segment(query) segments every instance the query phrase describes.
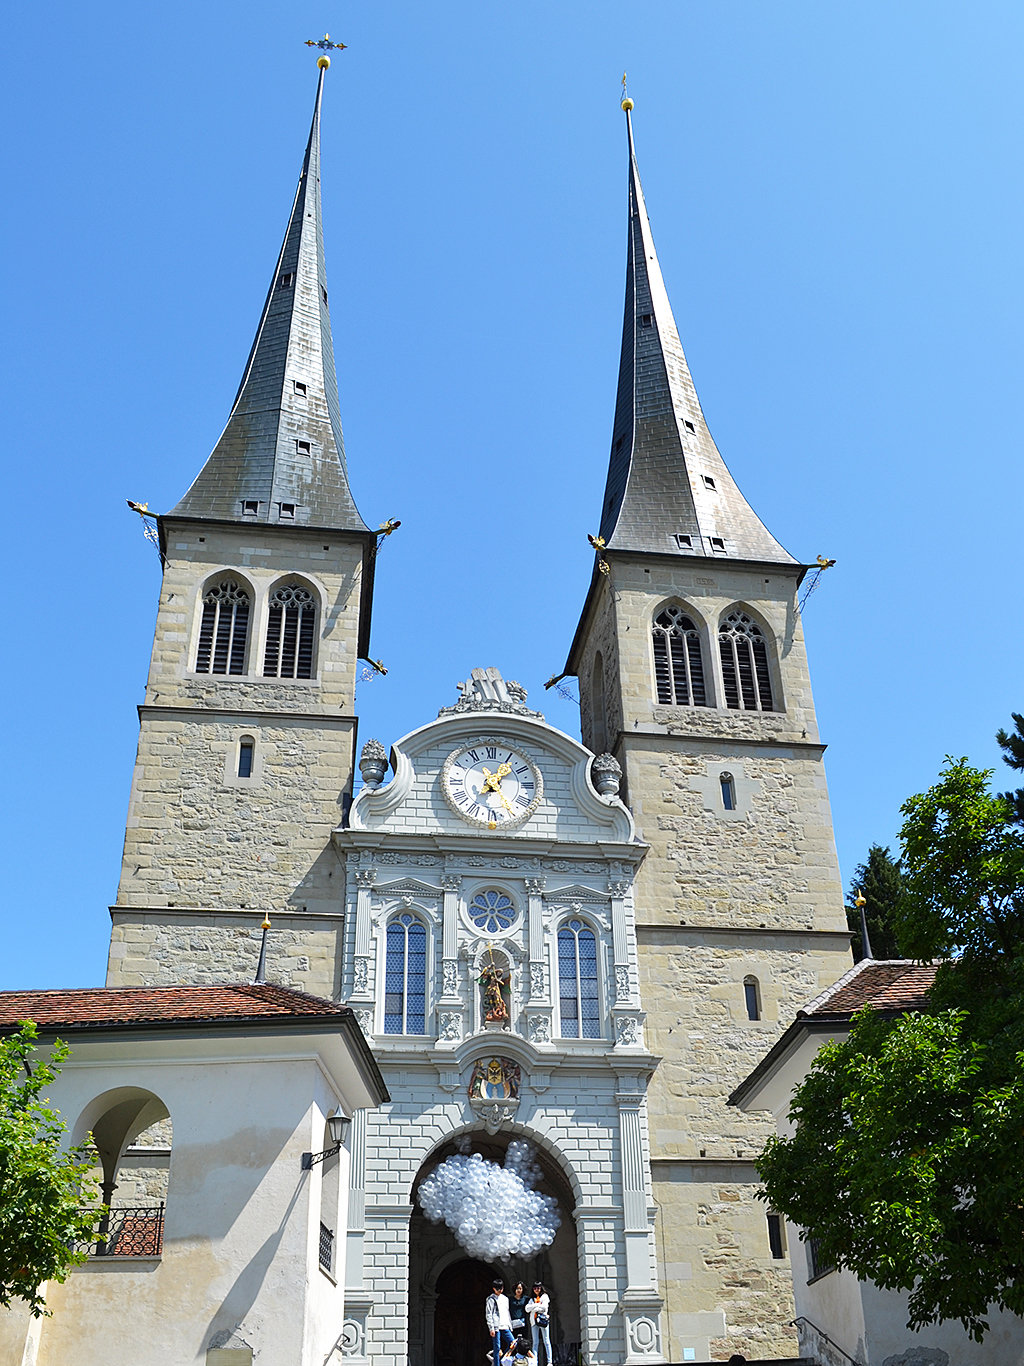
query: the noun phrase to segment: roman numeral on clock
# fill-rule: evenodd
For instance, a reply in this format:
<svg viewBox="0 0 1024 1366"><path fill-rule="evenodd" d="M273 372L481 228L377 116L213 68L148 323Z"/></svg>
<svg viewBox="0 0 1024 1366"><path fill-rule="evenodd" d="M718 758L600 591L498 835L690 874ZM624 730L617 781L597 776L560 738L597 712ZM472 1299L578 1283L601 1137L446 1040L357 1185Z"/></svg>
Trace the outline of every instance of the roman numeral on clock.
<svg viewBox="0 0 1024 1366"><path fill-rule="evenodd" d="M515 800L517 805L524 807L530 806L530 799L520 793Z"/></svg>

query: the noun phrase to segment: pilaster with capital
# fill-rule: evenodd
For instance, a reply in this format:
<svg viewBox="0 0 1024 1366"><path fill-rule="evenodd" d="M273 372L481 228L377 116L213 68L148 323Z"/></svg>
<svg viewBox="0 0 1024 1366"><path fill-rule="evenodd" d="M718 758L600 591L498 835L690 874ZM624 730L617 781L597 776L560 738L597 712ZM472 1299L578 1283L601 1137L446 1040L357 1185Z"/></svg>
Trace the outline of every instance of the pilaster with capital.
<svg viewBox="0 0 1024 1366"><path fill-rule="evenodd" d="M545 877L529 877L524 880L528 899L529 967L529 997L531 1004L542 1004L548 1000L545 967L543 897L546 881Z"/></svg>
<svg viewBox="0 0 1024 1366"><path fill-rule="evenodd" d="M371 930L371 907L373 890L378 870L371 868L357 868L354 873L357 890L352 992L350 1000L373 1000L372 966L373 962Z"/></svg>

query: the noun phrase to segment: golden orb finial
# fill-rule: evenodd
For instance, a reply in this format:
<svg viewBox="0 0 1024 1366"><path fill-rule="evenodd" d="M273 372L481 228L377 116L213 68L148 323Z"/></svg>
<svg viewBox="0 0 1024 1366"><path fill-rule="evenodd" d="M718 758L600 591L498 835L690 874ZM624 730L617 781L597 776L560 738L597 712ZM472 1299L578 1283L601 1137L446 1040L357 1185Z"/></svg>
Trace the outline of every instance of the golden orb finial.
<svg viewBox="0 0 1024 1366"><path fill-rule="evenodd" d="M317 58L317 66L321 69L325 71L331 66L331 58L324 54Z"/></svg>
<svg viewBox="0 0 1024 1366"><path fill-rule="evenodd" d="M627 112L631 111L634 107L634 101L628 96L621 101L621 108Z"/></svg>
<svg viewBox="0 0 1024 1366"><path fill-rule="evenodd" d="M855 899L854 904L858 910L862 908L867 904L866 899L859 890Z"/></svg>
<svg viewBox="0 0 1024 1366"><path fill-rule="evenodd" d="M268 912L265 912L264 918L260 928L264 930L269 930L271 926Z"/></svg>

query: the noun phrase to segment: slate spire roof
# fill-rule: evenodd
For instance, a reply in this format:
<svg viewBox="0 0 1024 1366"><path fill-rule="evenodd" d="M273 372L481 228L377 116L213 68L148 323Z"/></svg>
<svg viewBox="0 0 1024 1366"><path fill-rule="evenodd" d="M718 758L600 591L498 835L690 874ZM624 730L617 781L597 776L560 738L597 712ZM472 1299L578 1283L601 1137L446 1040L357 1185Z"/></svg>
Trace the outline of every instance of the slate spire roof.
<svg viewBox="0 0 1024 1366"><path fill-rule="evenodd" d="M226 427L197 478L169 516L316 527L363 533L368 531L355 506L348 483L338 397L322 235L320 176L320 114L325 70L320 70L310 134L290 219L246 368Z"/></svg>
<svg viewBox="0 0 1024 1366"><path fill-rule="evenodd" d="M629 154L629 230L623 335L611 454L600 529L609 549L797 564L759 521L733 480L708 430L680 340L657 258L638 171L629 109L626 113Z"/></svg>

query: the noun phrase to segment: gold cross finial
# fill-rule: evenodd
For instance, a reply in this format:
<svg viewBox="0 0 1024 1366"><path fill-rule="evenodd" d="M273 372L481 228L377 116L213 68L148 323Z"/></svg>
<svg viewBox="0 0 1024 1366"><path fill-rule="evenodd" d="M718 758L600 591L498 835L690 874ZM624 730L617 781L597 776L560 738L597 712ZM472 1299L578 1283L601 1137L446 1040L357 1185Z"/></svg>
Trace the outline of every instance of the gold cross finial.
<svg viewBox="0 0 1024 1366"><path fill-rule="evenodd" d="M312 47L316 47L324 51L333 49L340 50L344 50L347 46L343 43L331 41L328 33L325 34L322 40L306 40L306 45Z"/></svg>

